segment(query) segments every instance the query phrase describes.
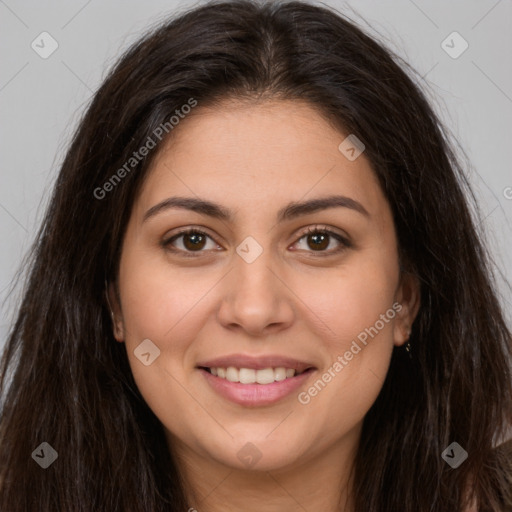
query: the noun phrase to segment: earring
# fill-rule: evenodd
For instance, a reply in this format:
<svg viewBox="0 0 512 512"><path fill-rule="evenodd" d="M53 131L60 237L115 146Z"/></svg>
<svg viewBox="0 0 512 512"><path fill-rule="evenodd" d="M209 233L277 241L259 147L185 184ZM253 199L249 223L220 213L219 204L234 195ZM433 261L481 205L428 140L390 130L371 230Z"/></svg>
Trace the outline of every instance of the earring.
<svg viewBox="0 0 512 512"><path fill-rule="evenodd" d="M406 346L405 344L405 349L407 352L410 360L412 360L411 347L410 341L407 341ZM407 335L409 340L409 338L411 334L411 329L408 329Z"/></svg>

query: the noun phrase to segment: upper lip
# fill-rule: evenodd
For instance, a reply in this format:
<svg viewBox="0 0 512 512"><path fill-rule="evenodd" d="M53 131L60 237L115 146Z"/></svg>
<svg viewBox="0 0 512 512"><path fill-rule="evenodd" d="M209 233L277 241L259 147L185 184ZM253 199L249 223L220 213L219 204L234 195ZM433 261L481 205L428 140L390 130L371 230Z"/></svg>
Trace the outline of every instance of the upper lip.
<svg viewBox="0 0 512 512"><path fill-rule="evenodd" d="M197 367L216 368L225 368L229 367L253 369L258 370L262 369L282 367L296 370L297 373L301 373L307 369L315 367L310 363L285 356L273 355L265 355L256 357L240 354L235 354L231 355L223 356L214 359L202 361L197 364Z"/></svg>

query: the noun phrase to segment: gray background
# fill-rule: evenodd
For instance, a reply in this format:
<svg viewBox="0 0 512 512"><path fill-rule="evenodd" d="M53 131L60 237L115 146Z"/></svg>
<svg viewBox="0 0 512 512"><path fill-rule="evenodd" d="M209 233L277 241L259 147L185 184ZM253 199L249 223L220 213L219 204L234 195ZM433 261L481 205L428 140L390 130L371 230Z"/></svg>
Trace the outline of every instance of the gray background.
<svg viewBox="0 0 512 512"><path fill-rule="evenodd" d="M3 345L19 291L5 300L12 281L41 221L48 195L74 128L89 99L122 49L142 35L149 26L171 14L203 2L149 1L40 1L0 0L0 159L0 302L0 351ZM512 175L510 168L512 157L512 69L510 63L512 44L512 0L435 1L409 0L386 1L364 0L345 2L332 0L325 3L347 14L380 39L411 64L424 78L423 86L437 111L469 157L468 173L479 198L484 228L488 233L488 242L496 261L497 276L504 306L510 319L512 296L503 279L512 280ZM43 31L49 32L59 45L57 50L45 60L30 47ZM468 49L457 58L450 57L440 45L455 30L469 43ZM461 48L460 41L447 39L454 51Z"/></svg>

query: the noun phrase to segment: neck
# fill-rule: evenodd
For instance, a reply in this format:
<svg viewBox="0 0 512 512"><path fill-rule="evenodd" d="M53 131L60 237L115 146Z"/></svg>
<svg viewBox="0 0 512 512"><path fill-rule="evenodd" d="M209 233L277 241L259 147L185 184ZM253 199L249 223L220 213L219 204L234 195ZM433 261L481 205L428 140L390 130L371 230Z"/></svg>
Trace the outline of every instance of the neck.
<svg viewBox="0 0 512 512"><path fill-rule="evenodd" d="M281 512L285 510L295 510L299 511L320 510L327 512L353 512L354 508L352 496L353 475L352 471L361 430L357 429L350 433L335 445L331 445L324 453L318 453L308 458L304 457L285 467L262 471L242 469L228 466L212 458L200 455L173 438L172 443L173 451L181 474L185 482L185 489L190 507L189 511L206 512L261 512L263 502L266 512Z"/></svg>

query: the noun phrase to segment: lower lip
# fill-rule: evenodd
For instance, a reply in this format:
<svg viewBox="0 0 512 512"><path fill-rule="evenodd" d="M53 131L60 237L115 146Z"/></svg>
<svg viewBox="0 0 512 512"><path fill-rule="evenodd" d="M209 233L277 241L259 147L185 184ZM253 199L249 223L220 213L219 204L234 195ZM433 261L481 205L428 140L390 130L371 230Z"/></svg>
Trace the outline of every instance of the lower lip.
<svg viewBox="0 0 512 512"><path fill-rule="evenodd" d="M226 379L220 378L215 376L203 369L199 369L206 379L209 385L218 393L225 398L235 403L248 407L255 407L273 404L289 395L295 391L307 380L314 370L310 369L297 376L279 381L269 384L244 384L231 382Z"/></svg>

